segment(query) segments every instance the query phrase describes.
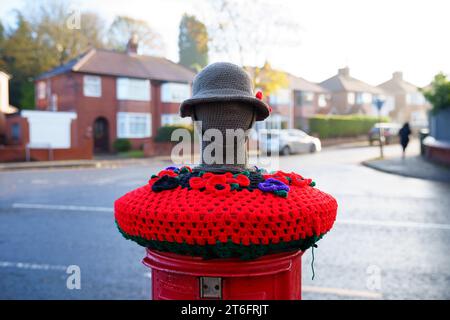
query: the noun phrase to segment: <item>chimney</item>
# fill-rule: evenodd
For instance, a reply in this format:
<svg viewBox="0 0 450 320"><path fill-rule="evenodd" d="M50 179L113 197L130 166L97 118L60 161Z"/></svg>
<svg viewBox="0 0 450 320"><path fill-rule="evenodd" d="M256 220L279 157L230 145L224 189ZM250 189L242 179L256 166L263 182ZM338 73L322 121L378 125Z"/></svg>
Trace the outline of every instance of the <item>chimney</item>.
<svg viewBox="0 0 450 320"><path fill-rule="evenodd" d="M403 73L399 71L395 72L393 74L393 79L398 81L402 81L403 79Z"/></svg>
<svg viewBox="0 0 450 320"><path fill-rule="evenodd" d="M338 69L338 75L346 77L349 77L349 67L346 67Z"/></svg>
<svg viewBox="0 0 450 320"><path fill-rule="evenodd" d="M138 41L139 43L138 37L136 33L133 33L129 40L127 44L127 46L126 50L127 54L137 54L138 46Z"/></svg>

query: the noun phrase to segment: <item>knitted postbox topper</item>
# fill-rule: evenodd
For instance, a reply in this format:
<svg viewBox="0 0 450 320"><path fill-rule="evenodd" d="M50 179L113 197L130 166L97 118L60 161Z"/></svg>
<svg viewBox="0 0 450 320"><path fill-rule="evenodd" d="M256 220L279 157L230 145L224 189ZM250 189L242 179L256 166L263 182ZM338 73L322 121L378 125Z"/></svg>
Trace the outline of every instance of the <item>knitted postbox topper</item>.
<svg viewBox="0 0 450 320"><path fill-rule="evenodd" d="M230 172L219 174L192 170L188 167L177 168L169 167L153 176L146 185L128 193L115 202L115 218L119 229L124 236L143 246L160 251L211 258L222 258L237 257L248 259L271 253L297 249L305 250L315 244L332 227L336 217L337 203L333 197L314 188L314 182L297 174L279 171L269 174L259 169L234 174Z"/></svg>

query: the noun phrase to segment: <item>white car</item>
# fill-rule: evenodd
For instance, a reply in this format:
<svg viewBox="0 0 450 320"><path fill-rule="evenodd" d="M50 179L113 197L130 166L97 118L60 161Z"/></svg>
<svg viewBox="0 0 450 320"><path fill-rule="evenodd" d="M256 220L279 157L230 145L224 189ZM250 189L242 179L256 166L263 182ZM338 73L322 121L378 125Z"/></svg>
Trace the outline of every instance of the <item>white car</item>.
<svg viewBox="0 0 450 320"><path fill-rule="evenodd" d="M259 144L261 149L268 154L279 153L282 155L287 155L297 153L313 153L321 150L321 143L319 139L311 136L300 130L296 129L274 129L270 130L264 130L259 133Z"/></svg>

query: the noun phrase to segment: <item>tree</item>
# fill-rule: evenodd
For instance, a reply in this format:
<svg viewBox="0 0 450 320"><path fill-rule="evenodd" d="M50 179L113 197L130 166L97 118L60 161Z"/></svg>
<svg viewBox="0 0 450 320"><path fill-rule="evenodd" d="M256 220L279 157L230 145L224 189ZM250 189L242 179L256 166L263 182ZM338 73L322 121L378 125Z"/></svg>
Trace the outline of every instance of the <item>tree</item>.
<svg viewBox="0 0 450 320"><path fill-rule="evenodd" d="M445 74L440 73L435 76L433 81L429 89L423 90L425 98L433 105L433 112L436 113L443 109L450 108L450 82L447 78Z"/></svg>
<svg viewBox="0 0 450 320"><path fill-rule="evenodd" d="M178 42L179 50L180 64L197 71L206 66L208 62L208 35L206 27L203 23L198 20L195 16L184 14L181 20L179 28L179 38Z"/></svg>
<svg viewBox="0 0 450 320"><path fill-rule="evenodd" d="M36 3L28 0L25 10L16 11L17 20L16 27L5 30L0 24L0 68L5 69L12 77L10 84L10 100L12 104L20 108L34 108L34 79L40 74L68 61L86 51L91 47L104 47L103 40L104 25L102 20L97 14L73 10L66 2L48 1ZM71 17L77 18L78 24L69 24Z"/></svg>
<svg viewBox="0 0 450 320"><path fill-rule="evenodd" d="M280 89L288 87L288 81L287 74L284 72L276 70L271 67L270 63L266 61L262 67L257 67L251 68L247 67L245 68L251 75L253 79L254 86L262 91L265 96L268 96L275 93Z"/></svg>
<svg viewBox="0 0 450 320"><path fill-rule="evenodd" d="M282 8L279 2L271 3L261 0L248 1L230 0L213 0L209 2L208 20L207 25L211 41L210 42L213 53L230 61L234 61L242 66L247 65L260 65L269 60L272 53L278 50L294 47L299 45L299 35L300 28L291 12Z"/></svg>
<svg viewBox="0 0 450 320"><path fill-rule="evenodd" d="M19 12L18 17L17 28L11 32L2 47L2 60L7 72L13 76L10 82L10 101L12 105L19 106L26 108L31 108L34 104L34 94L33 77L40 71L38 63L38 57L36 54L36 44L33 38L33 34L31 26Z"/></svg>
<svg viewBox="0 0 450 320"><path fill-rule="evenodd" d="M73 9L68 2L54 1L47 1L39 4L31 4L27 12L27 18L32 26L39 49L39 54L41 58L40 62L44 69L47 70L61 64L63 64L84 52L93 47L100 48L104 47L103 38L105 27L104 22L96 13L88 12L81 12L77 9Z"/></svg>
<svg viewBox="0 0 450 320"><path fill-rule="evenodd" d="M0 70L6 70L6 63L3 58L4 57L4 53L5 45L7 39L6 38L4 26L2 22L0 20Z"/></svg>
<svg viewBox="0 0 450 320"><path fill-rule="evenodd" d="M164 45L161 36L157 33L143 20L139 20L124 16L117 16L109 29L108 36L108 47L116 50L125 51L128 40L134 35L138 37L140 52L153 55L163 55L164 49Z"/></svg>

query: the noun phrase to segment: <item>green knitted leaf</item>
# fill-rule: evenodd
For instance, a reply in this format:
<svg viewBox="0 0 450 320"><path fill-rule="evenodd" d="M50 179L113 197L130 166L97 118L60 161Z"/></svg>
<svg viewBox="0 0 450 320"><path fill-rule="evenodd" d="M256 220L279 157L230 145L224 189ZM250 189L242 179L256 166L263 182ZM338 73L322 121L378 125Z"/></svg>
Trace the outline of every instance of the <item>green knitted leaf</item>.
<svg viewBox="0 0 450 320"><path fill-rule="evenodd" d="M231 190L235 190L239 189L239 184L235 183L231 183L230 186L231 186Z"/></svg>
<svg viewBox="0 0 450 320"><path fill-rule="evenodd" d="M274 191L274 195L275 194L281 197L287 198L288 194L288 192L284 190L276 190L278 191Z"/></svg>

